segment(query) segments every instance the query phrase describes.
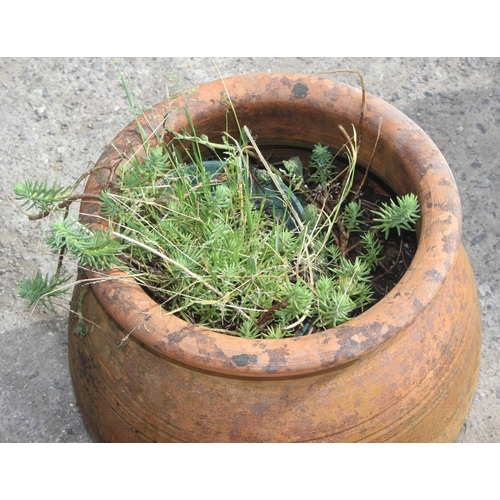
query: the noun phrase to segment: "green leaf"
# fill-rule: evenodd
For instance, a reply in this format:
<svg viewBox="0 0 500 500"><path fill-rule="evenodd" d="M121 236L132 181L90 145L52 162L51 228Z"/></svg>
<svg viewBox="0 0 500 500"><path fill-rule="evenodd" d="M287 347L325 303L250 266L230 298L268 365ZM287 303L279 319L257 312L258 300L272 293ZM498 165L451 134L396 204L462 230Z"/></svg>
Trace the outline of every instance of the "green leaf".
<svg viewBox="0 0 500 500"><path fill-rule="evenodd" d="M48 274L44 277L41 274L39 270L34 278L25 280L19 285L18 294L21 298L28 298L30 307L37 302L39 302L48 309L53 309L52 300L55 297L65 294L67 290L59 287L70 280L71 276L64 278L58 278L56 274L49 279Z"/></svg>
<svg viewBox="0 0 500 500"><path fill-rule="evenodd" d="M36 209L43 213L49 212L55 205L66 200L73 194L73 187L58 187L56 181L52 187L49 187L47 178L44 182L34 181L24 181L17 184L14 188L14 192L16 200L20 201L22 207L26 207L26 210Z"/></svg>
<svg viewBox="0 0 500 500"><path fill-rule="evenodd" d="M397 197L395 202L392 198L389 204L383 203L379 211L371 211L375 216L374 221L380 224L373 226L373 230L381 230L384 234L386 240L391 229L395 228L399 236L402 230L414 231L414 225L420 217L419 212L419 205L417 196L414 194L408 194L401 197Z"/></svg>
<svg viewBox="0 0 500 500"><path fill-rule="evenodd" d="M359 203L353 201L346 205L343 216L344 224L348 232L351 233L355 231L361 231L361 224L363 215L363 211Z"/></svg>
<svg viewBox="0 0 500 500"><path fill-rule="evenodd" d="M129 246L128 244L122 244L118 239L113 238L110 231L105 232L99 229L93 233L88 227L69 217L64 218L60 217L48 231L47 245L55 253L65 248L70 254L79 259L82 266L89 266L93 268L106 268L111 267L120 263L117 255Z"/></svg>

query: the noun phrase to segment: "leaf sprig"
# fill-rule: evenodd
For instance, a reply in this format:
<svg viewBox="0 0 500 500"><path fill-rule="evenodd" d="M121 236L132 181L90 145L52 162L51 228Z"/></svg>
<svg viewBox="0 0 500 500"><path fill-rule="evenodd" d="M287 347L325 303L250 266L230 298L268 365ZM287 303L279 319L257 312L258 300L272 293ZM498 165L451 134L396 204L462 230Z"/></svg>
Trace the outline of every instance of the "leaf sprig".
<svg viewBox="0 0 500 500"><path fill-rule="evenodd" d="M58 187L56 182L50 187L47 179L42 182L36 180L33 182L29 180L18 183L14 188L15 199L21 202L20 206L24 207L27 210L35 209L44 214L48 213L58 204L65 201L73 192L73 187Z"/></svg>
<svg viewBox="0 0 500 500"><path fill-rule="evenodd" d="M373 226L373 230L381 230L384 234L386 240L391 229L396 229L398 234L401 235L401 230L414 231L414 226L420 217L419 212L419 204L417 196L411 193L395 199L391 199L389 204L384 202L380 210L374 212L375 216L374 221L380 224Z"/></svg>
<svg viewBox="0 0 500 500"><path fill-rule="evenodd" d="M48 309L53 309L53 304L52 299L61 296L67 292L67 290L61 286L70 280L72 276L61 278L56 274L49 278L48 272L44 278L39 270L37 273L34 278L25 280L19 285L18 295L22 298L28 299L30 307L39 302Z"/></svg>
<svg viewBox="0 0 500 500"><path fill-rule="evenodd" d="M88 266L95 268L111 267L121 264L117 255L129 246L113 238L110 231L105 232L99 229L92 232L87 226L70 217L59 217L53 224L48 231L47 245L54 254L64 250L79 260L82 266Z"/></svg>

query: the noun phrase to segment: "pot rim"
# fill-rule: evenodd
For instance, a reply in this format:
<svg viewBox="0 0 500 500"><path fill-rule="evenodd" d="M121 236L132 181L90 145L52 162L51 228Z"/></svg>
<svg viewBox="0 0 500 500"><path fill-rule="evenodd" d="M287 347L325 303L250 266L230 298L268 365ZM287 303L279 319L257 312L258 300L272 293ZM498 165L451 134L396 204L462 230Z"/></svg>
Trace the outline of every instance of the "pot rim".
<svg viewBox="0 0 500 500"><path fill-rule="evenodd" d="M411 324L437 294L457 256L461 240L461 209L457 187L448 164L436 146L420 127L391 105L373 95L366 94L366 109L363 125L363 140L367 149L372 144L378 128L379 116L383 116L381 143L388 158L397 159L397 168L402 168L419 199L421 214L418 249L408 270L387 296L360 315L335 328L296 338L256 340L229 336L191 325L166 311L145 293L135 281L117 269L102 272L86 271L88 278L95 279L104 276L114 279L93 282L92 287L99 300L124 330L157 354L200 369L232 376L268 378L299 376L335 368L357 359L379 348ZM164 123L180 132L187 125L184 111L179 107L188 105L194 123L206 123L213 114L225 112L221 94L227 91L233 102L241 122L239 107L259 105L260 109L285 103L326 115L331 121L339 113L357 126L362 91L329 79L304 74L264 73L237 76L203 84L172 99L160 102L147 112L147 121L141 120L144 127L156 132L163 131ZM95 164L101 167L93 172L87 182L86 192L100 192L106 184L114 168L122 163L132 148L140 156L144 154L135 120L119 133ZM81 208L82 218L99 225L99 205L86 201ZM168 132L163 138L169 140Z"/></svg>

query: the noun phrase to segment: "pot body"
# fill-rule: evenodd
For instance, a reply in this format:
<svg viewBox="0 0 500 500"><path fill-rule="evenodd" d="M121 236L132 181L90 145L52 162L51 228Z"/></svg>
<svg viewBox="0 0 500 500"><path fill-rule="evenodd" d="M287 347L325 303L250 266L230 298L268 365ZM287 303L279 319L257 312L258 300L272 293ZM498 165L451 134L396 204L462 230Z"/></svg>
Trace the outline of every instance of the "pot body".
<svg viewBox="0 0 500 500"><path fill-rule="evenodd" d="M107 272L105 281L94 271L86 271L86 277L96 279L92 285L76 286L71 311L80 311L84 320L73 313L70 318L69 337L70 366L77 399L88 426L99 441L128 442L140 441L229 442L341 442L372 441L425 442L454 441L470 408L478 376L481 339L481 316L474 275L462 244L460 203L454 179L442 155L420 128L388 104L372 96L367 96L359 158L368 165L382 118L381 136L371 169L398 193L416 192L422 208L418 249L409 270L388 296L360 316L336 328L299 338L274 340L247 340L210 332L184 322L161 309L130 278L116 271ZM193 92L153 107L145 124L157 132L158 140L169 141L169 130L181 131L187 124L182 104L188 106L197 133L216 141L226 126L226 90L230 96L241 124L247 124L263 147L309 148L318 141L338 149L344 141L337 124L348 130L359 125L361 92L331 81L303 75L267 74L243 76L203 85ZM143 153L135 124L129 125L104 152L85 190L96 193L104 189L132 145L138 155ZM98 204L84 203L81 212L98 225ZM236 134L236 123L229 121L230 133Z"/></svg>

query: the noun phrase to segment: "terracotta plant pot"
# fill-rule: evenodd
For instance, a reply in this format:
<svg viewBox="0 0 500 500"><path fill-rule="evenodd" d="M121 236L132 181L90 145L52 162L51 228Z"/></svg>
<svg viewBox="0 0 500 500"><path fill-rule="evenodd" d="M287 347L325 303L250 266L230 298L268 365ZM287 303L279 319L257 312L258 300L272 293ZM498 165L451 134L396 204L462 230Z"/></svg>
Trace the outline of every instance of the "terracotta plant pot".
<svg viewBox="0 0 500 500"><path fill-rule="evenodd" d="M87 424L99 441L276 442L324 441L329 442L379 441L418 442L454 441L470 407L477 380L481 339L481 317L474 275L461 242L461 207L456 185L445 159L427 135L410 119L380 99L368 94L359 161L368 164L382 118L382 133L371 168L398 194L417 193L421 206L417 252L406 274L386 297L358 317L338 327L299 338L272 340L249 340L207 331L189 324L163 310L130 278L96 282L89 288L76 287L72 307L93 323L83 323L73 314L69 330L70 365L75 391ZM360 121L361 91L326 79L296 74L257 74L230 78L202 85L172 101L161 102L148 112L149 126L169 140L164 128L179 131L189 127L182 106L187 104L198 134L207 134L211 140L219 140L226 123L225 91L229 93L241 124L250 127L260 146L310 148L317 142L339 149L345 141L337 124L349 130ZM111 173L129 156L132 147L141 155L141 139L134 122L117 136L98 161L99 168L88 180L86 193L98 193L106 187ZM99 205L85 202L81 210L96 225ZM109 275L116 277L121 274L114 269ZM89 279L99 275L88 272Z"/></svg>

